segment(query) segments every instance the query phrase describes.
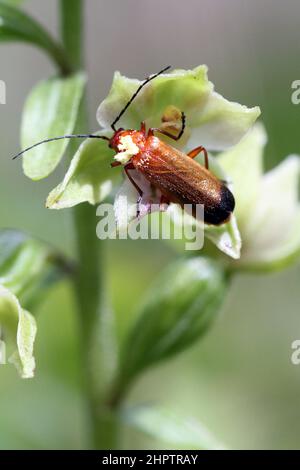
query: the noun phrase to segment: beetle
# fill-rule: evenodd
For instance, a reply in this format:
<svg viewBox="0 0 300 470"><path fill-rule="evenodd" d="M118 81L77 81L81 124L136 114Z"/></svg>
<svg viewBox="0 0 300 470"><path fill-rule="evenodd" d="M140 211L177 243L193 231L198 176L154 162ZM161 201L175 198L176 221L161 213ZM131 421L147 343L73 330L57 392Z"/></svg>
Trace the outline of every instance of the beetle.
<svg viewBox="0 0 300 470"><path fill-rule="evenodd" d="M208 153L204 147L200 145L186 154L160 139L157 135L162 135L177 142L181 138L185 130L186 118L182 110L181 115L181 129L177 136L162 128L151 128L146 130L145 122L142 122L139 130L116 128L117 123L144 86L170 68L170 65L157 73L145 79L111 125L113 136L109 137L91 134L84 134L68 135L47 139L28 148L16 155L14 159L41 144L67 138L92 138L108 140L108 146L115 151L114 160L111 165L113 167L123 165L126 175L137 191L141 199L143 192L130 173L131 170L138 170L152 186L160 191L165 203L173 202L183 206L188 205L192 206L194 215L196 206L200 204L204 206L204 222L213 225L220 225L229 221L235 206L235 200L232 193L223 181L217 178L209 169ZM204 154L204 166L193 159L200 153Z"/></svg>

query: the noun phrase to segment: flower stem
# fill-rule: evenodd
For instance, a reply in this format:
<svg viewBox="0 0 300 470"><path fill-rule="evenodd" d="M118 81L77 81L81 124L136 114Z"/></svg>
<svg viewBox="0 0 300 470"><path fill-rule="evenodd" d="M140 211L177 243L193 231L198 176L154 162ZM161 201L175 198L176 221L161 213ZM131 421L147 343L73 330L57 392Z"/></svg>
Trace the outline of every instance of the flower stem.
<svg viewBox="0 0 300 470"><path fill-rule="evenodd" d="M73 217L76 234L77 256L79 268L75 277L75 289L80 319L81 343L81 353L82 377L87 404L88 417L90 429L90 447L96 449L114 448L116 439L116 426L114 418L101 402L103 395L99 389L99 376L101 366L95 362L95 330L99 335L99 318L102 314L103 296L103 282L100 268L102 263L101 243L96 236L96 212L94 207L87 204L81 204L73 209ZM60 0L61 12L61 30L63 43L74 71L83 68L83 53L84 35L83 4L82 0ZM78 116L77 127L80 132L87 131L88 124L85 97ZM69 144L73 154L78 144L74 141ZM97 351L96 362L101 360L101 351Z"/></svg>

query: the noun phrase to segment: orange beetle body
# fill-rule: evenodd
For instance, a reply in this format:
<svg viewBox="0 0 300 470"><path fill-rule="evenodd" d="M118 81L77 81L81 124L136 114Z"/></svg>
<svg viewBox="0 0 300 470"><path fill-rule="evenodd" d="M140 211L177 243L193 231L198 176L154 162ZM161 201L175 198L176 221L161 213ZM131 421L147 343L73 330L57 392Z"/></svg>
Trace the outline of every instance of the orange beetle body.
<svg viewBox="0 0 300 470"><path fill-rule="evenodd" d="M204 205L204 221L209 224L219 225L228 221L234 209L235 203L233 195L226 185L207 169L188 155L169 145L154 135L155 130L151 129L146 133L143 123L140 131L134 130L117 130L110 141L110 147L119 153L124 138L129 136L138 150L124 166L128 176L128 170L135 169L142 173L147 180L162 193L166 200L177 203L183 206L188 203L194 207L198 204Z"/></svg>

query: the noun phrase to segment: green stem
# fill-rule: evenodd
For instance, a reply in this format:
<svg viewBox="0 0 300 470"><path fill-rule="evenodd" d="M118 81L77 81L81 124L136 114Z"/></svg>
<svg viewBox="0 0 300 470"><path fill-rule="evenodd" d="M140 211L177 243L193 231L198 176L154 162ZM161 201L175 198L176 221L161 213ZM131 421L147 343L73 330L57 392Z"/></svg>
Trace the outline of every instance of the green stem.
<svg viewBox="0 0 300 470"><path fill-rule="evenodd" d="M83 39L84 24L82 0L61 0L61 28L62 40L65 48L68 53L68 59L76 70L83 67L83 51L84 37Z"/></svg>
<svg viewBox="0 0 300 470"><path fill-rule="evenodd" d="M92 445L90 447L98 449L113 449L116 445L116 426L113 415L103 404L103 395L99 387L98 369L101 369L100 365L95 363L94 355L95 331L99 326L99 317L102 313L103 295L103 282L100 268L102 260L101 243L96 236L96 229L97 221L95 208L87 204L82 204L73 209L73 218L76 232L77 256L79 268L75 280L75 288L80 319L81 342L82 377L84 385L84 390L87 400L88 415ZM83 49L84 37L83 4L82 0L60 0L62 37L63 43L74 71L83 68ZM77 126L80 132L86 131L88 127L85 98L80 111ZM69 144L73 154L76 149L74 140ZM101 351L97 351L96 361L101 362Z"/></svg>
<svg viewBox="0 0 300 470"><path fill-rule="evenodd" d="M49 43L48 48L45 50L56 64L60 72L63 76L66 76L70 74L72 70L69 61L66 56L65 52L59 44L54 41L50 42L51 38L49 35Z"/></svg>

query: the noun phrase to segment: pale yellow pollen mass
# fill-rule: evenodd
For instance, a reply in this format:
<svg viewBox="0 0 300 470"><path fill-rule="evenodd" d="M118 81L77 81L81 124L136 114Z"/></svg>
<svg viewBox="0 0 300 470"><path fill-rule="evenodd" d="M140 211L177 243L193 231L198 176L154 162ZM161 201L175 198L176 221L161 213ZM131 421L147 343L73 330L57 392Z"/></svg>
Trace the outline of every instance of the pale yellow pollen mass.
<svg viewBox="0 0 300 470"><path fill-rule="evenodd" d="M139 147L134 143L131 136L127 135L125 136L120 137L120 143L118 146L119 152L114 157L114 159L122 164L126 164L133 156L138 154L140 151Z"/></svg>

